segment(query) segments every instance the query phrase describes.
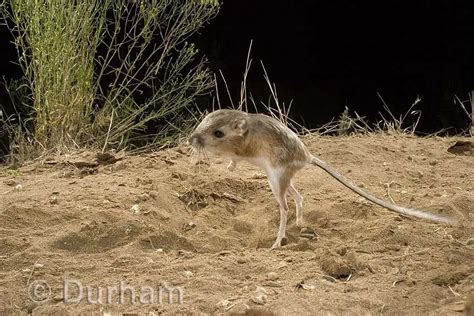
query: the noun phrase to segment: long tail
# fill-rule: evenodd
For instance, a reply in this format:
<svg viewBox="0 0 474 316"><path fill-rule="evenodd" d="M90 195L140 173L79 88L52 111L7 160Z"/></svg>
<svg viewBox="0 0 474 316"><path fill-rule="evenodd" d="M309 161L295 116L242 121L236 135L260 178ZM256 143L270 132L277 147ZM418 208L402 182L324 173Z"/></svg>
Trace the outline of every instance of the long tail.
<svg viewBox="0 0 474 316"><path fill-rule="evenodd" d="M318 166L332 176L338 181L356 193L364 197L370 201L378 205L399 213L420 218L438 222L453 224L457 223L457 221L443 216L430 213L415 209L407 208L392 204L378 198L370 193L363 190L356 185L350 180L341 174L327 163L312 155L311 160L311 164Z"/></svg>

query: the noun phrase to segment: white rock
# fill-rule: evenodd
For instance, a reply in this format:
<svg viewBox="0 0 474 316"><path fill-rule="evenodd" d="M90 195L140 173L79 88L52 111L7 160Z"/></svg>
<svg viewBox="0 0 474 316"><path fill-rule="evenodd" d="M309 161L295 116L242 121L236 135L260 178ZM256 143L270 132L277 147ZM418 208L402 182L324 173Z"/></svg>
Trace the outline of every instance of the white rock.
<svg viewBox="0 0 474 316"><path fill-rule="evenodd" d="M255 293L259 294L260 293L267 294L267 292L265 288L260 286L256 286L256 288Z"/></svg>
<svg viewBox="0 0 474 316"><path fill-rule="evenodd" d="M264 305L267 301L267 295L262 293L260 293L253 297L252 300L253 302L260 305Z"/></svg>
<svg viewBox="0 0 474 316"><path fill-rule="evenodd" d="M134 204L131 208L131 210L134 214L138 214L140 211L140 206L138 204Z"/></svg>
<svg viewBox="0 0 474 316"><path fill-rule="evenodd" d="M273 281L277 279L278 279L278 277L277 273L273 272L269 272L267 275L267 280Z"/></svg>

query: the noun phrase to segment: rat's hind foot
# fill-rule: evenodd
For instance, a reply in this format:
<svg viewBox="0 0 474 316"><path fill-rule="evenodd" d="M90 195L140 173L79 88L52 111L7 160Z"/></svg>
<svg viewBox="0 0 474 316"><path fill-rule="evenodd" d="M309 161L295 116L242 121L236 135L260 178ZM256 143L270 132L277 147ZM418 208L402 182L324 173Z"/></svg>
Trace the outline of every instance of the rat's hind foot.
<svg viewBox="0 0 474 316"><path fill-rule="evenodd" d="M286 238L285 236L281 238L277 238L277 239L274 244L273 244L271 248L272 250L275 249L282 247L280 246L285 246L288 242L287 236Z"/></svg>

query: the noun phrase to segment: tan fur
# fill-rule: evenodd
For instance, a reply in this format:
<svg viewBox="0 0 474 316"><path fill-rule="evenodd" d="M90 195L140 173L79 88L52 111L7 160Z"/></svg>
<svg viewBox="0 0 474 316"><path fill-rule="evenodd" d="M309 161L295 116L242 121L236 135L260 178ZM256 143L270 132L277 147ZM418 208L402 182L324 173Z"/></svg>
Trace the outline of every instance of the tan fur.
<svg viewBox="0 0 474 316"><path fill-rule="evenodd" d="M295 162L301 162L304 166L309 160L310 155L306 148L297 135L280 122L268 116L261 114L249 114L241 111L233 110L219 110L208 114L198 126L190 138L193 145L196 138L201 137L205 142L204 148L212 152L225 156L254 157L262 156L269 157L273 167L286 166ZM240 120L247 120L247 133L244 135L240 135L233 126ZM215 139L211 133L216 129L220 129L227 135L224 140Z"/></svg>
<svg viewBox="0 0 474 316"><path fill-rule="evenodd" d="M260 167L266 172L270 187L279 205L280 211L280 223L277 238L272 248L280 247L285 235L288 209L286 195L290 194L296 202L296 224L301 227L303 218L302 197L290 182L295 173L307 164L317 165L354 192L383 207L399 213L439 222L453 223L454 221L445 217L414 209L407 208L386 202L361 189L326 163L312 155L294 132L277 120L268 116L260 114L250 114L235 110L218 110L206 116L191 135L189 142L196 150L206 150L231 159L228 167L230 171L234 170L237 162L243 159ZM216 131L223 134L222 139L216 136Z"/></svg>

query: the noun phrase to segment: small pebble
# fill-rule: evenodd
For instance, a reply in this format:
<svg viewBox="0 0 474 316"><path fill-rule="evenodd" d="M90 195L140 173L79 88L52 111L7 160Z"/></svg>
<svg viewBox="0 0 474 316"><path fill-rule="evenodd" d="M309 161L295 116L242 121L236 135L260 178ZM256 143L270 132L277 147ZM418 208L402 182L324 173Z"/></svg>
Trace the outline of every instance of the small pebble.
<svg viewBox="0 0 474 316"><path fill-rule="evenodd" d="M466 245L474 245L474 237L469 238L466 242Z"/></svg>
<svg viewBox="0 0 474 316"><path fill-rule="evenodd" d="M267 292L265 288L261 286L256 286L255 294L256 293L262 293L267 294Z"/></svg>
<svg viewBox="0 0 474 316"><path fill-rule="evenodd" d="M237 261L238 264L243 264L247 262L248 261L244 258L238 258Z"/></svg>
<svg viewBox="0 0 474 316"><path fill-rule="evenodd" d="M149 191L148 194L151 198L156 199L158 196L158 192L156 191Z"/></svg>
<svg viewBox="0 0 474 316"><path fill-rule="evenodd" d="M267 275L267 280L273 281L277 279L278 279L278 277L277 273L273 272L269 272Z"/></svg>
<svg viewBox="0 0 474 316"><path fill-rule="evenodd" d="M303 289L308 290L314 290L317 288L313 285L303 283L301 286Z"/></svg>
<svg viewBox="0 0 474 316"><path fill-rule="evenodd" d="M138 204L134 204L131 208L131 210L134 214L138 214L140 211L140 206Z"/></svg>
<svg viewBox="0 0 474 316"><path fill-rule="evenodd" d="M117 171L125 169L127 167L125 162L121 161L120 161L116 163L111 167L112 171Z"/></svg>
<svg viewBox="0 0 474 316"><path fill-rule="evenodd" d="M9 186L15 186L17 184L15 180L11 179L6 179L8 180L4 180L4 184L8 185Z"/></svg>
<svg viewBox="0 0 474 316"><path fill-rule="evenodd" d="M337 253L341 256L345 256L347 252L347 248L345 246L341 246L335 249L336 253Z"/></svg>
<svg viewBox="0 0 474 316"><path fill-rule="evenodd" d="M220 306L221 306L227 309L229 307L232 305L232 302L226 299L224 300L223 300L219 302L215 305Z"/></svg>
<svg viewBox="0 0 474 316"><path fill-rule="evenodd" d="M188 278L194 277L193 276L194 274L190 271L184 271L184 275Z"/></svg>
<svg viewBox="0 0 474 316"><path fill-rule="evenodd" d="M309 227L305 227L300 230L300 236L304 238L311 239L313 239L317 237L318 236L316 232L313 228Z"/></svg>
<svg viewBox="0 0 474 316"><path fill-rule="evenodd" d="M258 286L257 286L255 291L256 295L251 299L255 304L264 305L267 301L267 292L264 287Z"/></svg>
<svg viewBox="0 0 474 316"><path fill-rule="evenodd" d="M260 305L264 305L267 301L267 295L262 293L259 293L261 294L257 294L254 298L253 296L252 301L256 304Z"/></svg>
<svg viewBox="0 0 474 316"><path fill-rule="evenodd" d="M186 223L183 225L183 229L184 231L188 231L196 227L196 224L194 222L190 221L191 222Z"/></svg>

